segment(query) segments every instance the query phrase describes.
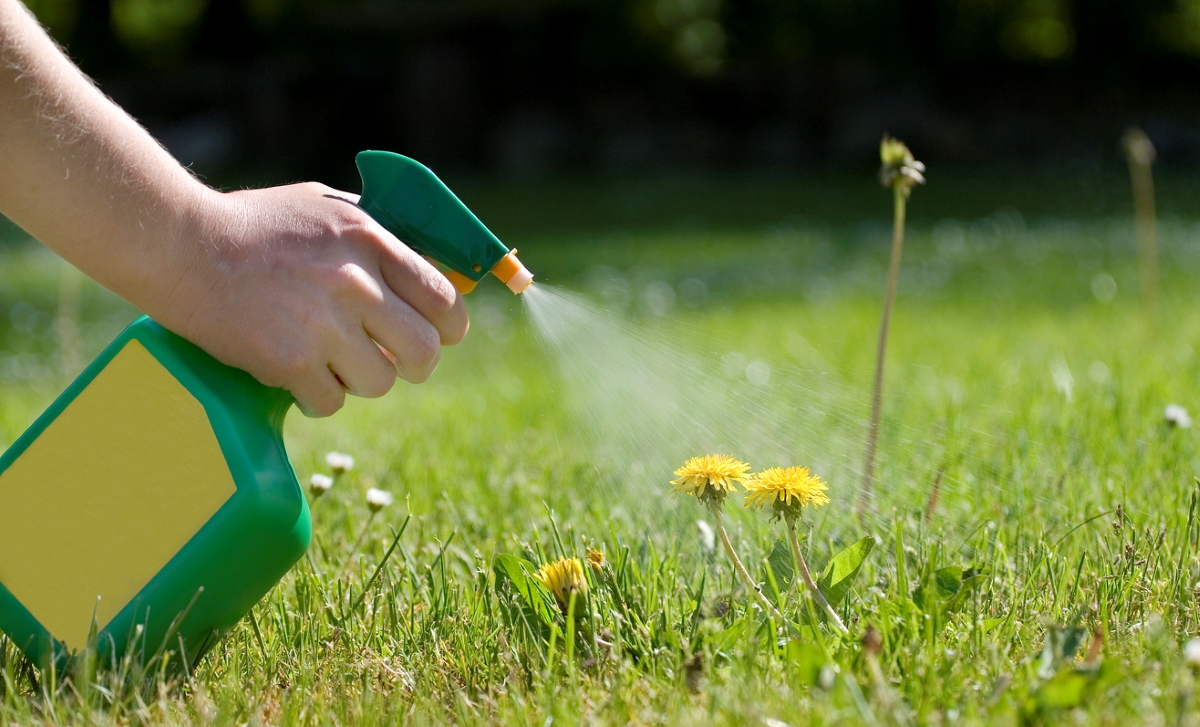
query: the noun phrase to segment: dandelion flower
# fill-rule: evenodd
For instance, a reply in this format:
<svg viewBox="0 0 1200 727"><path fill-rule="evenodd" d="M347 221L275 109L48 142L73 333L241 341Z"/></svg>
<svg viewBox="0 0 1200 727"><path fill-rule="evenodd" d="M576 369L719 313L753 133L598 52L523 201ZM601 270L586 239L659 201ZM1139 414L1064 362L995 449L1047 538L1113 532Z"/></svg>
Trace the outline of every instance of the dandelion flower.
<svg viewBox="0 0 1200 727"><path fill-rule="evenodd" d="M313 474L309 482L309 492L315 499L320 497L330 490L333 484L333 479L326 475L319 473Z"/></svg>
<svg viewBox="0 0 1200 727"><path fill-rule="evenodd" d="M799 516L802 508L810 505L816 507L829 503L826 485L818 476L811 474L807 467L790 467L784 468L774 467L763 471L752 477L745 484L747 491L745 506L758 509L771 504L776 514L791 520Z"/></svg>
<svg viewBox="0 0 1200 727"><path fill-rule="evenodd" d="M676 492L693 495L708 507L716 523L716 530L738 576L766 611L782 623L784 620L778 609L763 595L761 587L753 579L736 553L723 525L723 503L729 492L733 491L735 482L746 483L749 478L749 465L729 455L717 454L693 457L675 471L676 479L671 482ZM712 528L702 521L698 521L702 546L709 548L714 534Z"/></svg>
<svg viewBox="0 0 1200 727"><path fill-rule="evenodd" d="M336 476L353 469L355 463L354 456L334 451L336 452L329 452L326 456L326 462Z"/></svg>
<svg viewBox="0 0 1200 727"><path fill-rule="evenodd" d="M368 507L372 513L376 513L386 507L390 506L394 501L394 497L391 492L374 488L370 488L366 494L366 500Z"/></svg>
<svg viewBox="0 0 1200 727"><path fill-rule="evenodd" d="M775 518L782 518L786 523L788 540L794 560L815 601L826 613L841 633L847 633L847 629L839 616L832 608L814 580L798 544L795 526L803 508L810 506L816 507L830 503L825 483L805 467L794 466L785 468L773 467L756 474L745 484L747 491L745 507L758 509L771 504Z"/></svg>
<svg viewBox="0 0 1200 727"><path fill-rule="evenodd" d="M547 590L551 592L563 610L568 608L571 593L577 593L581 596L586 596L588 588L581 562L576 558L565 558L542 566L534 576Z"/></svg>
<svg viewBox="0 0 1200 727"><path fill-rule="evenodd" d="M720 506L729 492L733 491L735 482L745 483L748 477L749 465L725 454L695 456L674 472L676 479L671 481L674 491L695 496L702 502L711 506Z"/></svg>
<svg viewBox="0 0 1200 727"><path fill-rule="evenodd" d="M588 563L595 572L600 573L605 563L605 556L603 550L594 548L588 548L586 551L586 559Z"/></svg>
<svg viewBox="0 0 1200 727"><path fill-rule="evenodd" d="M1193 423L1188 412L1184 407L1176 404L1169 404L1164 411L1164 418L1167 424L1173 427L1182 428L1190 428Z"/></svg>

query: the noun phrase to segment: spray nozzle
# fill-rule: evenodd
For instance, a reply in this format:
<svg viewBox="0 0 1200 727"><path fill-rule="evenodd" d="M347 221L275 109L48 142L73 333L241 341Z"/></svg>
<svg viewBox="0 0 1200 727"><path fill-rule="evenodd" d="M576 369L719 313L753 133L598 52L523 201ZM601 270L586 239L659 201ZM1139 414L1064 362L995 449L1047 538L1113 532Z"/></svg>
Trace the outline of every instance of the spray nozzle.
<svg viewBox="0 0 1200 727"><path fill-rule="evenodd" d="M517 250L513 249L503 257L491 271L499 279L515 294L519 294L525 291L532 283L533 275L520 261L516 256Z"/></svg>
<svg viewBox="0 0 1200 727"><path fill-rule="evenodd" d="M517 250L513 248L503 256L490 271L515 294L521 294L532 284L533 275L516 256ZM471 278L455 270L451 269L443 272L459 292L465 295L473 290L478 281Z"/></svg>
<svg viewBox="0 0 1200 727"><path fill-rule="evenodd" d="M493 273L516 294L528 288L533 276L507 247L499 241L431 170L413 159L389 152L365 151L357 154L356 161L364 185L359 205L379 223L416 251L447 266L446 276L462 294L466 294L489 272Z"/></svg>

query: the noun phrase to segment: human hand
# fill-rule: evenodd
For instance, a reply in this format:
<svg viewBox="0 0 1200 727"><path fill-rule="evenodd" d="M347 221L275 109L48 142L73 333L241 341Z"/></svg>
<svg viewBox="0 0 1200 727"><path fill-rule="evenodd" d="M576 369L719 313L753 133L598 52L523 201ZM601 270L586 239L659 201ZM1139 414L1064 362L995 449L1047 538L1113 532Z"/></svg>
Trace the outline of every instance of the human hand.
<svg viewBox="0 0 1200 727"><path fill-rule="evenodd" d="M356 205L357 197L313 182L265 189L203 195L191 226L198 245L179 245L184 251L174 285L159 311L150 311L159 321L229 365L246 370L264 384L288 389L307 416L328 416L343 406L345 391L365 397L380 397L391 389L397 375L415 384L428 379L440 359L441 346L457 344L468 331L468 317L462 297L437 269L381 227Z"/></svg>
<svg viewBox="0 0 1200 727"><path fill-rule="evenodd" d="M223 194L202 185L130 117L95 88L54 43L20 2L0 0L0 201L2 213L100 283L227 364L243 369L265 384L289 389L307 415L330 415L342 406L346 390L362 396L382 396L399 376L416 383L425 380L437 365L441 346L459 342L469 325L462 299L445 277L355 206L356 197L314 183Z"/></svg>

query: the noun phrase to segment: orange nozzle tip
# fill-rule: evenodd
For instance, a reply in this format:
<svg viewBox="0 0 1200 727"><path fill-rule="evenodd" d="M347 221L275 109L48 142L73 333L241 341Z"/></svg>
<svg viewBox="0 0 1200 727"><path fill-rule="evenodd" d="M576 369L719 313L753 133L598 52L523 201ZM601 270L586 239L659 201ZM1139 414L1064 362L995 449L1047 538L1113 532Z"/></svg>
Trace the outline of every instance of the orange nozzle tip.
<svg viewBox="0 0 1200 727"><path fill-rule="evenodd" d="M516 257L517 250L513 249L496 264L491 271L499 279L515 294L520 294L532 283L533 275Z"/></svg>

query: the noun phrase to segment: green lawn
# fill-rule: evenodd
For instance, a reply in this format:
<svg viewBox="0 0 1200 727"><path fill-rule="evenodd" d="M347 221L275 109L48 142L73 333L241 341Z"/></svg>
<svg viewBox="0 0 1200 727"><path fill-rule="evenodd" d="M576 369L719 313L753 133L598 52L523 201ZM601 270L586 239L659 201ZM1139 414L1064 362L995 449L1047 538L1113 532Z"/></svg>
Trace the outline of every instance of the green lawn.
<svg viewBox="0 0 1200 727"><path fill-rule="evenodd" d="M1111 217L1022 217L1011 213L918 222L910 234L892 334L875 508L862 524L854 516L888 236L884 223L762 215L770 224L698 223L525 232L510 235L535 275L588 296L602 326L565 332L566 359L540 344L520 303L493 281L471 295L472 331L426 385L400 385L383 400L353 400L331 420L288 420L289 449L302 482L335 450L354 454L358 465L313 506L316 536L310 554L253 611L261 639L246 620L181 684L100 675L95 682L35 680L10 644L0 640L0 723L578 723L764 724L1054 721L1196 723L1196 679L1183 658L1183 644L1200 630L1200 524L1196 517L1200 460L1195 430L1167 427L1163 408L1175 402L1200 415L1200 296L1192 282L1200 268L1200 229L1185 215L1162 224L1163 311L1155 328L1139 312L1131 223ZM832 504L806 515L802 546L817 571L837 552L869 535L877 542L836 606L852 635L840 638L790 586L791 562L777 548L784 529L731 496L725 508L731 536L743 559L792 626L765 620L719 550L708 552L695 521L713 519L698 503L670 493L671 469L712 447L738 454L756 466L808 464L828 480ZM10 443L62 386L54 323L60 264L37 251L17 246L0 259L1 435ZM494 567L505 553L540 563L563 556L583 558L587 546L604 549L606 570L593 574L578 625L553 610L548 628ZM90 285L84 289L84 353L94 355L134 312ZM397 502L371 520L363 497L368 486L392 490ZM397 528L411 516L395 551L372 580ZM754 361L771 372L765 385L747 380ZM877 655L861 645L868 627L881 636ZM887 193L866 188L887 212Z"/></svg>

